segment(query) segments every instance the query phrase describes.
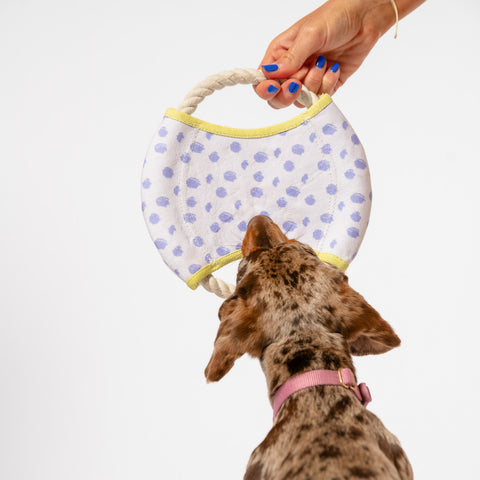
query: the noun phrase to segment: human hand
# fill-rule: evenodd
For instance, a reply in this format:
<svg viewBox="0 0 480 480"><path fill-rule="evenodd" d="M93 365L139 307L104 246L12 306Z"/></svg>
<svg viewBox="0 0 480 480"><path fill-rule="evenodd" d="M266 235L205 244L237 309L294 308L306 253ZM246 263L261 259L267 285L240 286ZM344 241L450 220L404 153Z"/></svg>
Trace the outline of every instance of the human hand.
<svg viewBox="0 0 480 480"><path fill-rule="evenodd" d="M263 71L268 79L256 86L255 90L260 97L266 100L274 108L282 108L294 103L300 93L301 82L311 91L318 94L323 93L333 94L357 70L380 37L388 30L395 20L395 13L389 0L329 0L320 7L300 20L273 40L269 46L261 63ZM283 78L288 80L280 82Z"/></svg>

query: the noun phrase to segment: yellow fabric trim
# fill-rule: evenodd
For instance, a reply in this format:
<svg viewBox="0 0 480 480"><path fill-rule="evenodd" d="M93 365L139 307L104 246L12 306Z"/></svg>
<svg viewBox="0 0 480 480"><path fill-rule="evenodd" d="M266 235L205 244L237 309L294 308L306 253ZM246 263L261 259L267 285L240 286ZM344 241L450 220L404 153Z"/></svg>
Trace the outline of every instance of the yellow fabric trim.
<svg viewBox="0 0 480 480"><path fill-rule="evenodd" d="M190 277L186 282L189 287L194 290L198 287L199 282L208 275L211 274L224 266L234 261L242 259L242 253L240 249L232 252L211 262L211 263L203 267ZM345 272L349 265L350 264L334 254L315 251L319 259L336 267Z"/></svg>
<svg viewBox="0 0 480 480"><path fill-rule="evenodd" d="M274 135L294 128L302 124L316 115L332 102L331 97L327 94L322 94L316 102L311 107L295 117L289 120L267 127L247 129L226 127L210 123L196 118L172 108L170 108L166 111L165 116L204 131L223 136L238 138L260 138Z"/></svg>
<svg viewBox="0 0 480 480"><path fill-rule="evenodd" d="M350 264L339 257L335 255L330 253L322 252L321 253L317 252L319 259L336 267L342 271L345 272Z"/></svg>
<svg viewBox="0 0 480 480"><path fill-rule="evenodd" d="M242 258L242 253L240 249L232 252L213 261L209 264L203 267L190 277L186 282L188 286L192 289L196 289L198 286L198 284L203 278L219 269L224 266L234 261L238 260Z"/></svg>

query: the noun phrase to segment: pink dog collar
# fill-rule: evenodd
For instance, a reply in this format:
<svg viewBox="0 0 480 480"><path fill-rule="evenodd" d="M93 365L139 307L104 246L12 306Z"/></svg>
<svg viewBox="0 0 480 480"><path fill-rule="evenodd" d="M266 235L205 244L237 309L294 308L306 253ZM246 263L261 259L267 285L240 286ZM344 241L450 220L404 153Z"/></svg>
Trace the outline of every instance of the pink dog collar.
<svg viewBox="0 0 480 480"><path fill-rule="evenodd" d="M286 381L278 390L275 395L273 403L273 419L274 421L282 405L289 396L303 389L314 386L329 385L342 386L352 392L360 401L365 408L372 398L369 390L366 384L362 383L357 386L355 382L355 378L353 372L348 368L344 368L337 371L333 370L316 370L297 375Z"/></svg>

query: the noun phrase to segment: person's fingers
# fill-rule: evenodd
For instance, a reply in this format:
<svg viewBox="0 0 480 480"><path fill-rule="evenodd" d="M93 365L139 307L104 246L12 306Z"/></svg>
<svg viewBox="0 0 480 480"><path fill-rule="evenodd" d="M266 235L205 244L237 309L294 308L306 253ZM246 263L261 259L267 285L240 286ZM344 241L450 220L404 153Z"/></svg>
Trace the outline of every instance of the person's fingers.
<svg viewBox="0 0 480 480"><path fill-rule="evenodd" d="M339 80L340 76L340 67L338 63L334 63L324 74L321 87L318 93L326 93L332 95L336 90L337 84Z"/></svg>
<svg viewBox="0 0 480 480"><path fill-rule="evenodd" d="M309 70L303 81L303 83L307 89L317 94L321 89L324 76L327 69L327 62L325 56L319 55Z"/></svg>
<svg viewBox="0 0 480 480"><path fill-rule="evenodd" d="M283 83L278 93L267 103L274 108L278 109L286 107L290 105L296 101L301 92L301 83L296 80L289 80Z"/></svg>
<svg viewBox="0 0 480 480"><path fill-rule="evenodd" d="M279 91L281 86L279 82L271 80L267 80L262 82L255 86L255 90L257 94L261 98L265 100L271 100Z"/></svg>
<svg viewBox="0 0 480 480"><path fill-rule="evenodd" d="M272 63L263 63L262 68L266 76L271 79L294 78L298 78L298 73L302 68L309 57L323 45L324 41L324 35L321 29L314 32L309 28L304 27L298 33L291 46L283 52L277 60Z"/></svg>

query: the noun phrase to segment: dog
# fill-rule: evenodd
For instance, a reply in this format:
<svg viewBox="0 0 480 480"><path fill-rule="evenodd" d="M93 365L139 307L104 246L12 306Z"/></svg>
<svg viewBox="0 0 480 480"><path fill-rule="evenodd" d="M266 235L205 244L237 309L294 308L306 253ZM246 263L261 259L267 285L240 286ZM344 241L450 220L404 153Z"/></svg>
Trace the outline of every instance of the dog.
<svg viewBox="0 0 480 480"><path fill-rule="evenodd" d="M345 372L348 368L355 375L351 355L383 354L401 343L390 325L350 286L344 273L320 260L312 248L295 240L289 240L269 217L259 215L250 220L242 245L243 258L239 265L235 291L219 308L220 323L211 358L205 370L207 382L218 381L231 369L236 359L246 353L259 359L266 377L270 401L273 406L276 393L290 379L311 371L321 369ZM321 385L302 389L289 396L281 406L272 428L264 440L253 452L248 463L244 480L276 480L413 479L412 468L397 438L389 432L375 415L367 410L353 393L353 386L346 385L339 374L341 385Z"/></svg>

